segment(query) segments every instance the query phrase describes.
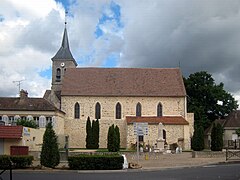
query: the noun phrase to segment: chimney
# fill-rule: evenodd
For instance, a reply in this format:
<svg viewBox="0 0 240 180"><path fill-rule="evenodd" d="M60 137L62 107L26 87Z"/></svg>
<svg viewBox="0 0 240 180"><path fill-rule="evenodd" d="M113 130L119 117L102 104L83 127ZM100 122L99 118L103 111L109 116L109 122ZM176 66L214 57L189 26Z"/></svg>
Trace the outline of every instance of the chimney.
<svg viewBox="0 0 240 180"><path fill-rule="evenodd" d="M20 92L20 99L27 99L28 97L28 92L23 90L23 88Z"/></svg>

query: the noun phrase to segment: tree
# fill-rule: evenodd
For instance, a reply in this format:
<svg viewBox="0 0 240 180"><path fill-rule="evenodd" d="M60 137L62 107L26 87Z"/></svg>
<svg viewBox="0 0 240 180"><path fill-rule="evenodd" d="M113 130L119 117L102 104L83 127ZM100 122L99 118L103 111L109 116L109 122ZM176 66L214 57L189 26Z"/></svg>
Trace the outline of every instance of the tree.
<svg viewBox="0 0 240 180"><path fill-rule="evenodd" d="M231 111L236 110L238 106L236 101L231 94L225 91L223 82L217 85L211 75L205 71L201 71L190 75L188 78L184 78L184 81L188 97L188 111L194 113L195 117L195 123L196 127L203 126L205 129L210 126L213 121L218 118L223 118L227 116Z"/></svg>
<svg viewBox="0 0 240 180"><path fill-rule="evenodd" d="M195 129L192 140L192 149L195 151L202 151L204 148L204 130L202 126L201 126L197 128L195 128Z"/></svg>
<svg viewBox="0 0 240 180"><path fill-rule="evenodd" d="M116 151L119 151L120 149L120 134L119 127L117 126L115 127L116 139Z"/></svg>
<svg viewBox="0 0 240 180"><path fill-rule="evenodd" d="M46 127L46 129L43 138L43 143L41 152L40 161L41 165L45 166L46 167L54 168L58 165L60 161L60 157L57 140L57 137L54 131L51 123L48 123Z"/></svg>
<svg viewBox="0 0 240 180"><path fill-rule="evenodd" d="M16 123L17 125L21 125L27 127L33 128L37 128L37 125L35 121L33 120L19 119L18 119Z"/></svg>
<svg viewBox="0 0 240 180"><path fill-rule="evenodd" d="M93 137L91 124L90 117L87 118L86 131L86 148L88 149L92 149L93 147Z"/></svg>
<svg viewBox="0 0 240 180"><path fill-rule="evenodd" d="M99 147L99 121L98 120L94 121L93 119L92 124L92 131L93 139L92 137L93 142L91 143L93 143L93 147L94 149L98 149Z"/></svg>
<svg viewBox="0 0 240 180"><path fill-rule="evenodd" d="M218 123L217 122L217 126L214 122L213 125L211 133L211 150L214 151L222 151L223 147L223 131L222 126Z"/></svg>
<svg viewBox="0 0 240 180"><path fill-rule="evenodd" d="M94 149L98 149L99 147L99 121L98 118L95 122L94 119L92 123L92 127L93 141L93 147Z"/></svg>
<svg viewBox="0 0 240 180"><path fill-rule="evenodd" d="M114 123L113 125L109 127L108 134L108 140L107 147L109 152L116 152L120 150L120 134L118 126L114 127Z"/></svg>
<svg viewBox="0 0 240 180"><path fill-rule="evenodd" d="M113 125L109 127L108 132L108 138L107 147L109 152L113 152L114 150L113 146L114 138L114 125Z"/></svg>

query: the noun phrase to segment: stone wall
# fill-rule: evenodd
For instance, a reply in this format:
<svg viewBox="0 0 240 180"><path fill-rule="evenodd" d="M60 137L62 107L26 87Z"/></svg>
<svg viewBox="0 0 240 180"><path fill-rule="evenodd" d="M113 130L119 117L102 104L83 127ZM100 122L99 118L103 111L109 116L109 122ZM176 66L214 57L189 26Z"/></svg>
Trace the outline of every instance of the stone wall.
<svg viewBox="0 0 240 180"><path fill-rule="evenodd" d="M192 153L192 157L195 158L215 158L226 157L226 152L224 151L214 151L216 152L212 151L193 151Z"/></svg>
<svg viewBox="0 0 240 180"><path fill-rule="evenodd" d="M187 121L187 116L185 104L185 97L118 97L93 97L71 96L62 96L62 110L66 113L65 118L65 134L69 135L69 148L85 148L86 130L86 125L87 117L89 116L91 120L95 118L95 106L98 101L101 106L101 119L99 120L100 128L100 148L106 148L107 144L107 134L109 126L113 124L118 125L120 129L121 139L121 147L124 148L129 147L131 143L136 142L136 138L133 134L133 126L127 126L125 118L127 116L136 116L136 106L139 101L141 103L142 111L142 116L157 116L157 106L160 102L162 105L163 116L184 116ZM177 142L178 138L184 138L184 130L183 126L176 126L172 125L165 127L167 132L167 139L169 143L173 143ZM151 144L155 144L158 134L158 130L157 125L150 125L149 134L145 139L145 142ZM122 112L122 119L115 119L115 109L118 102L121 104ZM80 106L80 119L74 119L74 105L78 102ZM191 121L191 118L188 120Z"/></svg>

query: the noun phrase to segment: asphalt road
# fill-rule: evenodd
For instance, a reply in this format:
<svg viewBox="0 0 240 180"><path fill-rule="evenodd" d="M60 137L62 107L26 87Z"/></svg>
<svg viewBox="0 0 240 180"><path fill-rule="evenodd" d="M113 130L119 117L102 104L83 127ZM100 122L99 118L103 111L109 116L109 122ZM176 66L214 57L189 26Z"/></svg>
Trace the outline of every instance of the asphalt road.
<svg viewBox="0 0 240 180"><path fill-rule="evenodd" d="M150 171L135 170L105 171L94 171L96 172L90 171L47 171L49 172L44 171L38 172L40 171L14 171L13 176L13 180L73 180L96 180L94 179L103 180L149 180L147 179L154 180L189 180L193 179L210 180L220 179L229 180L240 180L240 164L226 164L222 165L216 165L199 167L189 168L167 169L162 170ZM3 180L9 180L9 176L8 172L2 176Z"/></svg>

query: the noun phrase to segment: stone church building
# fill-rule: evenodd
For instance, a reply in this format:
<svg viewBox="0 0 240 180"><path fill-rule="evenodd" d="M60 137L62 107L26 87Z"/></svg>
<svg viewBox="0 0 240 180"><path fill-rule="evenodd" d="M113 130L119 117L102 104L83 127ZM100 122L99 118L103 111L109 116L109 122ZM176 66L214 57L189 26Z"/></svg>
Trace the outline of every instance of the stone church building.
<svg viewBox="0 0 240 180"><path fill-rule="evenodd" d="M132 144L136 143L136 137L133 126L133 122L144 122L148 123L148 134L138 138L144 143L152 146L155 145L158 137L158 123L164 124L164 136L166 144L178 143L185 149L190 149L190 139L193 133L193 114L187 113L187 104L186 93L180 69L176 68L82 68L78 68L75 60L72 55L70 50L67 32L65 27L61 47L52 59L52 85L51 90L46 91L45 98L54 104L65 113L64 126L64 135L69 136L69 147L74 148L85 148L86 126L87 117L89 116L91 120L98 119L100 123L100 148L105 148L107 145L107 134L109 126L113 124L117 125L120 129L121 139L121 148L129 148Z"/></svg>
<svg viewBox="0 0 240 180"><path fill-rule="evenodd" d="M136 143L136 136L134 133L134 123L148 123L148 134L139 137L139 140L146 145L154 146L158 137L158 129L159 123L163 123L163 136L166 146L176 143L184 149L190 149L190 140L193 134L193 129L194 117L192 113L187 113L187 98L181 72L179 68L87 68L77 67L77 64L70 50L66 26L65 26L61 47L52 59L52 83L51 90L46 90L42 101L46 100L56 107L51 109L52 116L54 116L54 127L59 139L60 145L64 146L65 142L64 138L68 136L69 148L85 148L86 130L86 124L88 116L92 120L98 119L100 126L100 140L99 148L107 148L107 135L109 126L115 124L120 128L121 148L129 148ZM9 110L2 111L1 107L1 97L0 99L0 118L4 116L8 116ZM42 112L39 110L34 113L40 116ZM18 115L24 112L26 114L26 110L18 111ZM47 120L42 117L42 121Z"/></svg>

